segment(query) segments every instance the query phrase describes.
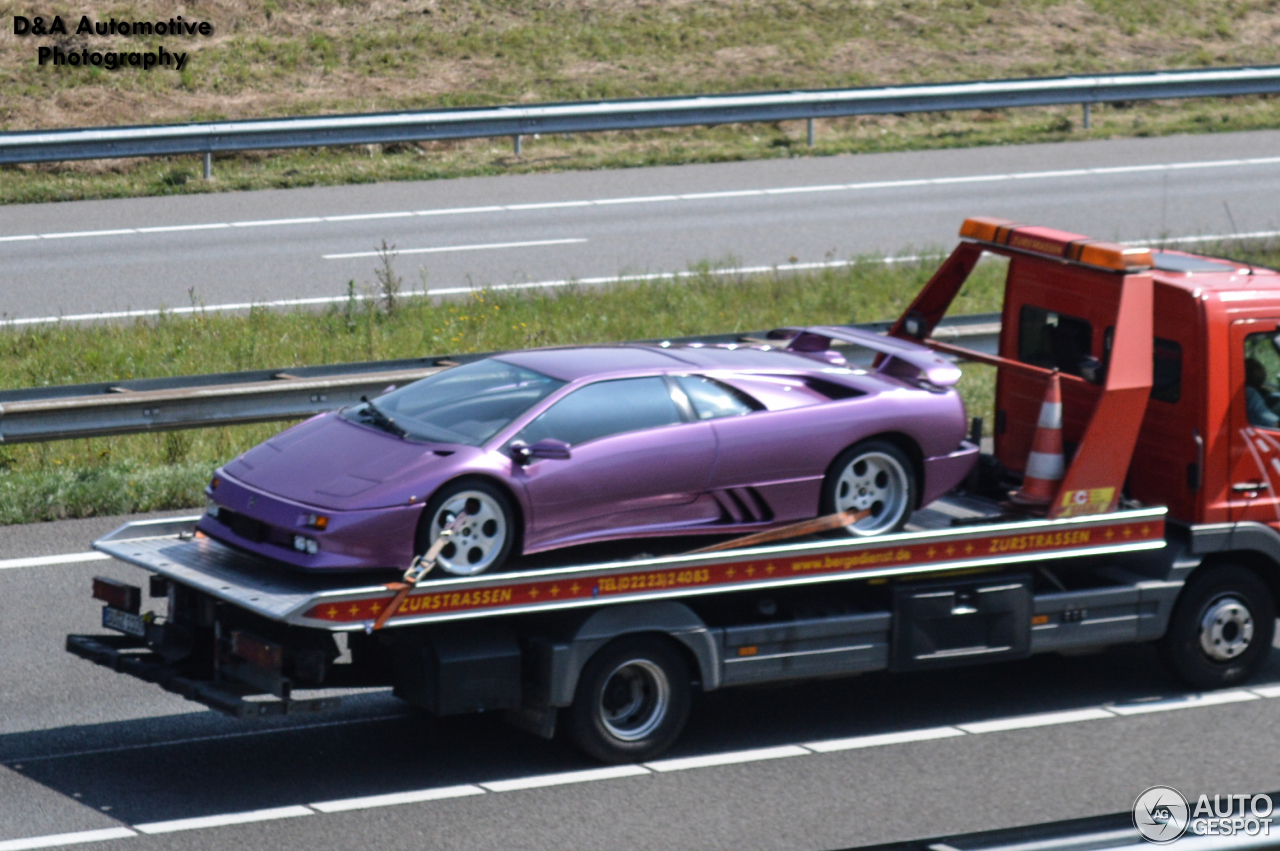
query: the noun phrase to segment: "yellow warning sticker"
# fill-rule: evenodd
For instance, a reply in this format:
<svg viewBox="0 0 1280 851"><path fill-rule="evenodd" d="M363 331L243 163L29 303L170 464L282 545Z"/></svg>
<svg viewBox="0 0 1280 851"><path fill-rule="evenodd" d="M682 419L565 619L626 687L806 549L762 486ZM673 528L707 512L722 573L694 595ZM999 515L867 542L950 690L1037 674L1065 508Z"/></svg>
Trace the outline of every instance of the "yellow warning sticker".
<svg viewBox="0 0 1280 851"><path fill-rule="evenodd" d="M1115 487L1100 488L1064 491L1057 516L1062 517L1088 515L1105 513L1111 510L1115 494Z"/></svg>

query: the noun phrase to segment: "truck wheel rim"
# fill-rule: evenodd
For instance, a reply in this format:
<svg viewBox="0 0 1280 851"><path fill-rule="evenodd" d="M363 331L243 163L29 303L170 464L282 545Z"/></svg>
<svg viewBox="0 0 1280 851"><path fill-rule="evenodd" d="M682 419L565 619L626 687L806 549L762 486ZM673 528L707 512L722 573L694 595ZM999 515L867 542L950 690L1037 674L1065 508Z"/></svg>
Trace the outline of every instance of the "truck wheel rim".
<svg viewBox="0 0 1280 851"><path fill-rule="evenodd" d="M1227 596L1214 601L1206 609L1201 619L1200 640L1201 648L1210 659L1220 662L1230 661L1240 656L1250 645L1255 630L1251 613L1244 603L1236 597Z"/></svg>
<svg viewBox="0 0 1280 851"><path fill-rule="evenodd" d="M885 453L873 451L859 455L851 460L840 473L836 483L835 507L838 512L849 510L871 510L871 515L846 528L851 535L860 536L875 535L895 527L908 509L909 476L897 459Z"/></svg>
<svg viewBox="0 0 1280 851"><path fill-rule="evenodd" d="M619 664L606 679L600 695L598 711L601 722L612 738L629 742L641 740L652 734L665 719L670 705L670 683L662 668L650 660L637 658Z"/></svg>
<svg viewBox="0 0 1280 851"><path fill-rule="evenodd" d="M437 564L447 573L460 576L478 575L492 565L502 551L508 534L508 526L503 510L489 494L476 490L466 490L456 494L440 506L432 520L430 528L430 544L440 538L441 530L453 523L458 514L465 511L469 519L444 547L437 559Z"/></svg>

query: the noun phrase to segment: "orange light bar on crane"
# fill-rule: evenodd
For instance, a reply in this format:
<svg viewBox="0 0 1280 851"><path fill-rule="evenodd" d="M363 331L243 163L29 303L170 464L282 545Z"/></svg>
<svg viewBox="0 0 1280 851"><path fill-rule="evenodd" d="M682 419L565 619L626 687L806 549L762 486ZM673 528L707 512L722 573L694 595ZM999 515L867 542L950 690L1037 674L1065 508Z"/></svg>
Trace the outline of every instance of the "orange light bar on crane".
<svg viewBox="0 0 1280 851"><path fill-rule="evenodd" d="M1095 240L1079 235L1047 228L1026 226L1012 221L994 218L974 217L965 220L960 231L961 237L1008 247L1114 271L1127 272L1149 268L1154 264L1149 248L1128 246Z"/></svg>

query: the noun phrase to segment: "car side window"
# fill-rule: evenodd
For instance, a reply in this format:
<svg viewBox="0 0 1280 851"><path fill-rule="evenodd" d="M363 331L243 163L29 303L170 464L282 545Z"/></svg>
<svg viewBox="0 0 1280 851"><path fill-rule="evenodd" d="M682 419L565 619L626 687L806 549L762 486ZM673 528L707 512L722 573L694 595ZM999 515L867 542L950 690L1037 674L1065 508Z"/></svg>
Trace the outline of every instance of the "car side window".
<svg viewBox="0 0 1280 851"><path fill-rule="evenodd" d="M745 394L704 376L676 376L675 380L678 386L686 395L697 419L704 420L746 414L758 409L759 405L752 405Z"/></svg>
<svg viewBox="0 0 1280 851"><path fill-rule="evenodd" d="M531 444L549 438L563 441L573 446L611 435L674 424L684 421L662 376L596 382L574 391L555 403L524 428L517 438Z"/></svg>

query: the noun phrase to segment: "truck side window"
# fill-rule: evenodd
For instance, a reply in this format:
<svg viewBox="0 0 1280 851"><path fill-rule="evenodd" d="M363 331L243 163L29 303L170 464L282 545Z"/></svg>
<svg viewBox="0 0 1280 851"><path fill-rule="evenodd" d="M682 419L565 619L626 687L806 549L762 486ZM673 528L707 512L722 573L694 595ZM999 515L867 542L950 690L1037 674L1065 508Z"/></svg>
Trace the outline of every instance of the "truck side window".
<svg viewBox="0 0 1280 851"><path fill-rule="evenodd" d="M1175 341L1155 337L1153 341L1153 363L1152 386L1150 394L1151 399L1168 403L1177 403L1180 398L1182 362L1182 346Z"/></svg>
<svg viewBox="0 0 1280 851"><path fill-rule="evenodd" d="M1092 326L1087 320L1025 304L1020 310L1019 325L1018 358L1022 362L1046 368L1056 368L1064 373L1081 376L1081 362L1092 354Z"/></svg>
<svg viewBox="0 0 1280 851"><path fill-rule="evenodd" d="M1263 332L1247 335L1244 345L1246 414L1250 425L1272 429L1280 429L1280 390L1277 386L1277 374L1280 370L1280 354L1274 341L1276 332Z"/></svg>

